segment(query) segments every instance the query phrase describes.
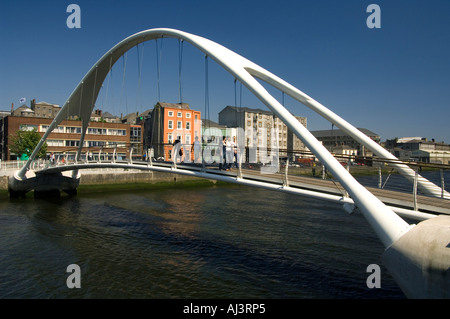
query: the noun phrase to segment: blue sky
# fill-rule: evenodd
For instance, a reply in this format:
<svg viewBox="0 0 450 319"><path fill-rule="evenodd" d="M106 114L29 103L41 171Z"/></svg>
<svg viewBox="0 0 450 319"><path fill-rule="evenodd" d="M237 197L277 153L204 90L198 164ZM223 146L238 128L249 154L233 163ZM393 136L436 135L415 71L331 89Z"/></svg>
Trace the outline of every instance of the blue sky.
<svg viewBox="0 0 450 319"><path fill-rule="evenodd" d="M356 0L334 1L330 0L308 1L227 0L103 1L35 1L7 0L0 3L0 110L9 110L12 102L18 108L20 98L33 99L62 105L84 75L105 52L127 36L146 29L165 27L178 29L208 38L223 45L274 73L315 99L357 127L363 127L378 133L382 139L409 136L420 136L450 143L450 18L450 0L410 0L370 1ZM151 108L157 100L156 71L156 47L153 40L127 52L127 58L115 64L108 87L106 81L97 101L97 107L118 115ZM190 103L193 109L205 110L204 55L186 43L183 47L182 82L183 102ZM160 81L161 101L179 103L178 84L178 42L174 39L165 39L162 43L161 77ZM211 120L217 120L217 114L224 106L235 104L234 79L210 60L209 65L209 104ZM308 129L331 129L331 124L321 119L303 105L286 97L284 103L293 114L308 117ZM73 2L81 7L81 29L68 29L66 7ZM381 7L381 29L368 29L366 7L373 2ZM243 88L241 106L265 108ZM281 102L282 93L269 90ZM140 64L142 68L141 77L136 76ZM126 82L122 84L124 70Z"/></svg>

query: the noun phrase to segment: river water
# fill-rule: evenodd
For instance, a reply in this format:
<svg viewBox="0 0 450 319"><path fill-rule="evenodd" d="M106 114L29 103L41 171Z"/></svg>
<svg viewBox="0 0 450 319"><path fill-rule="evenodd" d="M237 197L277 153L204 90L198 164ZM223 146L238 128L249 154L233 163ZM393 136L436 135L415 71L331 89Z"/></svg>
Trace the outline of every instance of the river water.
<svg viewBox="0 0 450 319"><path fill-rule="evenodd" d="M105 193L81 193L74 197L62 196L57 199L35 199L31 194L25 199L4 199L0 201L0 298L270 298L404 298L403 294L381 263L382 245L364 218L358 214L348 215L339 205L271 191L241 186L216 185L199 187L110 191ZM378 264L381 268L381 288L367 288L366 279L372 274L366 271L369 264ZM81 288L68 288L67 280L73 273L66 268L73 264L78 265Z"/></svg>

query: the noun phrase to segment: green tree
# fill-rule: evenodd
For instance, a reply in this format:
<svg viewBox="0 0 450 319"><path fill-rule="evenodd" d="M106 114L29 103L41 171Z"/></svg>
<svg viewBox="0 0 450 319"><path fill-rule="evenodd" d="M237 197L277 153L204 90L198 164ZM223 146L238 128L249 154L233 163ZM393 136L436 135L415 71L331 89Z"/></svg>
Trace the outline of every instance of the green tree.
<svg viewBox="0 0 450 319"><path fill-rule="evenodd" d="M11 152L17 153L20 159L24 153L29 157L39 142L41 138L40 134L38 133L36 129L30 130L32 131L26 130L18 130L15 135L12 136L10 140L10 148ZM47 143L45 142L37 155L38 158L45 158L47 151Z"/></svg>

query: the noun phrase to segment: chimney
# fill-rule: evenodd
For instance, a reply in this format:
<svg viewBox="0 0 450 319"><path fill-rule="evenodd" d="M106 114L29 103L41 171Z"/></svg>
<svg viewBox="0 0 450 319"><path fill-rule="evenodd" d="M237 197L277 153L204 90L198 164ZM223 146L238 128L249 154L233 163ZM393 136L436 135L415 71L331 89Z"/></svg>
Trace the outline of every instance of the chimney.
<svg viewBox="0 0 450 319"><path fill-rule="evenodd" d="M12 103L11 106L11 116L13 114L14 108L14 103Z"/></svg>

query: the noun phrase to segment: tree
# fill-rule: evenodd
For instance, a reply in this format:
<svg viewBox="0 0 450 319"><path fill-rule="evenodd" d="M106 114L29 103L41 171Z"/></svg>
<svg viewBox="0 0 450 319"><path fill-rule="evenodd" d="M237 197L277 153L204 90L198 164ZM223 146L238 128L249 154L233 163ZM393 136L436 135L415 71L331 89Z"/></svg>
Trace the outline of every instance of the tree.
<svg viewBox="0 0 450 319"><path fill-rule="evenodd" d="M41 138L40 134L38 133L36 129L30 130L32 131L26 130L18 130L15 135L11 136L10 151L16 153L20 158L24 154L29 157L39 142ZM47 143L45 141L36 157L40 158L45 158L47 151Z"/></svg>

